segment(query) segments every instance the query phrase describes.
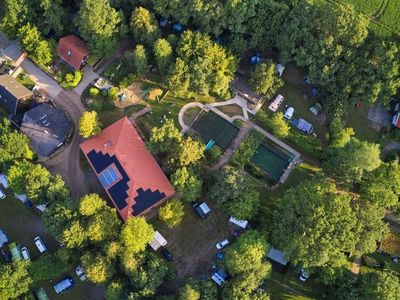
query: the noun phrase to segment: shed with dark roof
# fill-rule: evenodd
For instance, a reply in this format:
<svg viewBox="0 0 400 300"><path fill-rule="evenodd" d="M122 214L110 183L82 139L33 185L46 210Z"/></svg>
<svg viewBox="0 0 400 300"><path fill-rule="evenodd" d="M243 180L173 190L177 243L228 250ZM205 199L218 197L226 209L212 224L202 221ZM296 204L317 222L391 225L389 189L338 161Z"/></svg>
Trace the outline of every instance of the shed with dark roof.
<svg viewBox="0 0 400 300"><path fill-rule="evenodd" d="M76 36L72 34L61 38L60 39L57 45L56 52L57 50L57 56L60 58L76 70L80 69L84 66L86 58L89 56L89 51L84 41Z"/></svg>
<svg viewBox="0 0 400 300"><path fill-rule="evenodd" d="M20 131L28 136L30 140L30 146L39 156L46 157L53 153L58 148L65 143L71 127L71 124L65 112L61 109L55 108L47 104L40 104L25 113L23 119L21 126Z"/></svg>
<svg viewBox="0 0 400 300"><path fill-rule="evenodd" d="M2 106L15 116L21 109L24 104L30 100L33 94L32 92L20 83L14 78L7 74L3 74L5 75L0 75L0 105Z"/></svg>
<svg viewBox="0 0 400 300"><path fill-rule="evenodd" d="M89 139L80 145L82 151L88 160L103 187L106 191L123 220L125 220L132 216L138 216L144 214L152 208L159 205L175 194L175 191L168 179L152 155L146 148L145 144L136 130L126 116L103 130L101 133Z"/></svg>

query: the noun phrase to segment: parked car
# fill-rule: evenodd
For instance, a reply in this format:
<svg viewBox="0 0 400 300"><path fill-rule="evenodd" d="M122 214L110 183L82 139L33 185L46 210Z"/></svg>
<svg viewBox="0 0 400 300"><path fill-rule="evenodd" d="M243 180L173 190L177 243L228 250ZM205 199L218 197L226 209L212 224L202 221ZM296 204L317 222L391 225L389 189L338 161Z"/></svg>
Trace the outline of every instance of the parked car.
<svg viewBox="0 0 400 300"><path fill-rule="evenodd" d="M37 299L40 300L49 300L49 299L45 291L41 286L36 292L35 294Z"/></svg>
<svg viewBox="0 0 400 300"><path fill-rule="evenodd" d="M81 266L77 266L75 270L76 274L81 281L85 281L87 278Z"/></svg>
<svg viewBox="0 0 400 300"><path fill-rule="evenodd" d="M8 243L9 240L7 235L5 231L0 228L0 247L1 247Z"/></svg>
<svg viewBox="0 0 400 300"><path fill-rule="evenodd" d="M168 248L162 248L161 252L166 259L166 260L171 261L175 260L174 259L173 255L166 249Z"/></svg>
<svg viewBox="0 0 400 300"><path fill-rule="evenodd" d="M22 247L21 250L21 252L23 259L28 260L32 259L31 258L28 250L27 247Z"/></svg>
<svg viewBox="0 0 400 300"><path fill-rule="evenodd" d="M319 103L318 103L314 104L314 105L309 108L311 109L309 109L312 114L317 115L323 110L323 108L321 104Z"/></svg>
<svg viewBox="0 0 400 300"><path fill-rule="evenodd" d="M75 282L74 281L72 278L73 277L68 276L57 283L53 286L56 293L59 294L68 290L72 288Z"/></svg>
<svg viewBox="0 0 400 300"><path fill-rule="evenodd" d="M11 253L7 250L9 249L3 248L2 249L1 247L0 252L5 262L11 262L12 258Z"/></svg>
<svg viewBox="0 0 400 300"><path fill-rule="evenodd" d="M294 110L295 111L293 107L288 107L286 111L285 110L284 119L285 117L288 121L289 120L293 117L294 114Z"/></svg>
<svg viewBox="0 0 400 300"><path fill-rule="evenodd" d="M272 111L272 112L276 112L284 100L284 97L282 95L278 94L268 107L268 109Z"/></svg>
<svg viewBox="0 0 400 300"><path fill-rule="evenodd" d="M241 236L243 232L244 231L238 230L232 230L231 233L232 236L236 237L236 238Z"/></svg>
<svg viewBox="0 0 400 300"><path fill-rule="evenodd" d="M222 249L223 248L227 245L229 244L229 240L227 239L224 240L216 244L216 248L218 249Z"/></svg>
<svg viewBox="0 0 400 300"><path fill-rule="evenodd" d="M2 190L1 188L0 191L0 199L4 199L6 196L6 195Z"/></svg>
<svg viewBox="0 0 400 300"><path fill-rule="evenodd" d="M40 253L43 253L47 251L47 247L46 246L42 240L39 236L35 237L34 240L35 244L38 249Z"/></svg>
<svg viewBox="0 0 400 300"><path fill-rule="evenodd" d="M301 269L300 278L299 276L300 281L305 282L309 277L310 276L309 273L307 273L303 268Z"/></svg>
<svg viewBox="0 0 400 300"><path fill-rule="evenodd" d="M193 204L193 207L195 211L201 219L205 219L206 216L209 212L210 214L211 209L209 207L206 202L201 202L203 203L197 203Z"/></svg>
<svg viewBox="0 0 400 300"><path fill-rule="evenodd" d="M217 269L215 273L212 274L211 279L219 286L221 286L225 281L227 277L226 273L221 269Z"/></svg>

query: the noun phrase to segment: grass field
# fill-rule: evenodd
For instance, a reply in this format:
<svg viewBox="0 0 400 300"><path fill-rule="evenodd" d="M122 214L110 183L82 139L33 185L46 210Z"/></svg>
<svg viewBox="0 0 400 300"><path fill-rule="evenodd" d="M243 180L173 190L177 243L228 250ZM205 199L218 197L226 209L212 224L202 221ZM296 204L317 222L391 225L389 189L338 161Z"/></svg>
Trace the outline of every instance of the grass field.
<svg viewBox="0 0 400 300"><path fill-rule="evenodd" d="M334 2L342 4L350 4L354 6L356 10L366 15L371 21L371 26L372 31L379 35L386 36L392 34L390 33L400 34L400 21L399 17L400 13L400 4L398 0L325 0L332 3Z"/></svg>

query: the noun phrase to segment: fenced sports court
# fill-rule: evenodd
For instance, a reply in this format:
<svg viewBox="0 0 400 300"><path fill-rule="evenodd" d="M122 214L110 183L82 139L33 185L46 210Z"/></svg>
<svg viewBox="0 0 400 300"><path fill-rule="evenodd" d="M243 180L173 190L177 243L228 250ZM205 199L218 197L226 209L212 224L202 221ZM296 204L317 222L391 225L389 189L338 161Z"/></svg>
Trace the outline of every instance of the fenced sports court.
<svg viewBox="0 0 400 300"><path fill-rule="evenodd" d="M271 141L264 139L263 143L260 146L257 150L252 159L253 163L262 170L272 179L277 182L278 182L285 171L295 156Z"/></svg>
<svg viewBox="0 0 400 300"><path fill-rule="evenodd" d="M207 144L210 140L214 140L217 145L224 149L228 148L231 143L238 133L240 129L214 112L210 111L202 111L196 121L193 123L192 128L194 130L200 135L203 141Z"/></svg>

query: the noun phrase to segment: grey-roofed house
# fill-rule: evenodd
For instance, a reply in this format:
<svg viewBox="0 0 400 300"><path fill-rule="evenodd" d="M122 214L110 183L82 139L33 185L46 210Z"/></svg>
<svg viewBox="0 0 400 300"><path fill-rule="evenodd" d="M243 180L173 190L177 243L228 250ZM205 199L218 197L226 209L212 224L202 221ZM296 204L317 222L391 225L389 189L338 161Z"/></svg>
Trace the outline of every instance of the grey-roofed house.
<svg viewBox="0 0 400 300"><path fill-rule="evenodd" d="M23 119L21 126L20 131L28 136L30 140L30 146L39 156L46 157L53 153L58 148L63 145L68 135L71 125L67 116L62 109L55 108L47 104L40 104L25 113Z"/></svg>
<svg viewBox="0 0 400 300"><path fill-rule="evenodd" d="M33 93L28 89L11 76L7 74L2 74L4 75L0 75L0 105L4 107L8 111L12 114L15 115L20 112L22 108L28 101L32 97Z"/></svg>

